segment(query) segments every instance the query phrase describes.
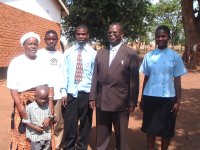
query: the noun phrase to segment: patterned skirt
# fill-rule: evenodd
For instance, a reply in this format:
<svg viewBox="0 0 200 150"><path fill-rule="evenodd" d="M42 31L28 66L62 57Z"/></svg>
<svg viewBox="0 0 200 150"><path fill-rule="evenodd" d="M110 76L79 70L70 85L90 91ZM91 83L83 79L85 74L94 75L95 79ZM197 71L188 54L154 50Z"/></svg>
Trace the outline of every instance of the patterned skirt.
<svg viewBox="0 0 200 150"><path fill-rule="evenodd" d="M11 130L11 141L10 150L31 150L30 141L30 140L26 138L26 134L20 134L18 130L19 125L21 121L21 118L16 107L14 107L14 126ZM34 101L35 101L35 91L24 91L26 92L21 92L19 95L21 102L24 106L28 105L29 104ZM52 128L52 150L56 149L55 148L54 133L53 126Z"/></svg>

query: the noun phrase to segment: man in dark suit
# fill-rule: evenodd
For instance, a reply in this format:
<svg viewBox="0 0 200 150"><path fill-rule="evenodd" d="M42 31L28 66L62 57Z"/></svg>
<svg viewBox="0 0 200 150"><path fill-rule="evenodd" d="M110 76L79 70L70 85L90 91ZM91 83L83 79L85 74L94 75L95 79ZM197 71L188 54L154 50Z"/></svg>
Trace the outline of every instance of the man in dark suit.
<svg viewBox="0 0 200 150"><path fill-rule="evenodd" d="M115 131L116 143L116 150L127 150L127 133L128 127L129 113L134 111L134 110L137 105L139 89L139 70L138 72L139 65L138 60L138 56L134 50L122 44L123 32L122 25L119 23L112 23L109 27L107 33L107 37L110 44L107 48L98 51L96 57L93 76L91 89L90 94L89 103L91 108L94 109L96 108L97 138L97 150L105 150L107 149L112 131L112 123Z"/></svg>

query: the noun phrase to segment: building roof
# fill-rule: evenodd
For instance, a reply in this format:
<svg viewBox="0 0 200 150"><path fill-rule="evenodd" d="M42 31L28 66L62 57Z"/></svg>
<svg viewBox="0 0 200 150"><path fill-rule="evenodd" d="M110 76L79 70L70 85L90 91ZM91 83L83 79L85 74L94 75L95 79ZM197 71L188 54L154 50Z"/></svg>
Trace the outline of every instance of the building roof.
<svg viewBox="0 0 200 150"><path fill-rule="evenodd" d="M69 15L69 12L67 8L63 2L62 0L57 0L61 6L61 8L62 14L60 15L64 16Z"/></svg>

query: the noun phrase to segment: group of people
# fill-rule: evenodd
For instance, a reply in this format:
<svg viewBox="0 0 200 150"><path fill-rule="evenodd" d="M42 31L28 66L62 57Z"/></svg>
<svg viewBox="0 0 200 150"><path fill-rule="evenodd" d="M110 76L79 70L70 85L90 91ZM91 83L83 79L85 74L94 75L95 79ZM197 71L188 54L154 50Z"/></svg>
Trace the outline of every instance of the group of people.
<svg viewBox="0 0 200 150"><path fill-rule="evenodd" d="M124 35L123 28L121 24L117 22L109 25L107 32L108 45L97 52L87 43L89 38L89 28L85 25L79 25L75 31L75 37L76 41L73 46L65 50L64 54L57 50L58 35L53 29L46 32L44 40L46 44L46 48L38 50L38 46L40 42L40 36L33 32L26 33L20 38L20 43L24 49L24 54L18 56L12 60L9 66L7 76L7 86L10 90L14 103L14 109L12 114L11 135L11 142L10 149L15 150L76 150L87 150L92 124L93 110L96 110L96 150L106 150L109 144L112 131L112 124L114 128L116 143L115 150L124 150L128 149L127 144L129 115L138 106L139 84L139 71L145 73L140 108L143 112L143 121L141 130L147 134L147 149L151 150L155 149L155 144L156 136L162 137L161 150L167 150L171 139L174 135L176 116L179 109L181 98L181 76L185 74L186 70L182 61L178 54L168 47L168 42L170 39L170 31L168 27L164 25L158 27L155 32L156 49L146 54L140 67L139 63L139 58L136 51L122 43ZM23 126L26 126L26 132L21 132Z"/></svg>

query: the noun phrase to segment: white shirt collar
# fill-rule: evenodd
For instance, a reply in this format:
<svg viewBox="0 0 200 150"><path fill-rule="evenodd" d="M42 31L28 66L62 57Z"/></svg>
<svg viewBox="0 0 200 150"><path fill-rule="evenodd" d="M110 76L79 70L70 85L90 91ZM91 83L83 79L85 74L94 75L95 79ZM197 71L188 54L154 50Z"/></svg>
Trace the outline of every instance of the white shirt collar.
<svg viewBox="0 0 200 150"><path fill-rule="evenodd" d="M120 47L122 44L122 42L119 43L119 44L113 47L114 46L110 45L110 50L112 50L113 49L118 51Z"/></svg>

